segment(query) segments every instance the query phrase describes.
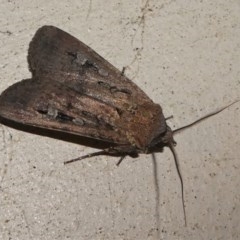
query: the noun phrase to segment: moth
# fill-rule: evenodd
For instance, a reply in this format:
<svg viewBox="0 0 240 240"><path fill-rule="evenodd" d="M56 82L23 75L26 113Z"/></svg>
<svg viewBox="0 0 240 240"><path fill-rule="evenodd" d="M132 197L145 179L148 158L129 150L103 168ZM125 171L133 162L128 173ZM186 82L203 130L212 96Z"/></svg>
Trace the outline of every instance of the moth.
<svg viewBox="0 0 240 240"><path fill-rule="evenodd" d="M68 161L67 163L98 155L105 154L121 156L119 164L126 155L136 156L141 153L150 153L162 150L165 146L170 148L174 156L176 166L181 183L184 214L185 215L183 191L183 182L174 148L175 144L173 137L175 133L223 110L227 106L193 123L173 131L167 124L161 106L155 103L138 87L121 72L89 47L69 34L53 26L44 26L38 29L30 44L28 54L29 68L32 74L32 78L23 80L7 88L0 96L0 117L26 125L78 135L110 143L110 147L106 149Z"/></svg>

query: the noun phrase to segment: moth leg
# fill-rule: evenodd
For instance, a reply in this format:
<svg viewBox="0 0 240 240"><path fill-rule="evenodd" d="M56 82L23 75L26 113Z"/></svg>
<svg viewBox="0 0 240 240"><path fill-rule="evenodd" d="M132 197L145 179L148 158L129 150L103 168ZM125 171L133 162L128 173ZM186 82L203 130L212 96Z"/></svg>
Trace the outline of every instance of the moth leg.
<svg viewBox="0 0 240 240"><path fill-rule="evenodd" d="M165 118L165 122L166 121L173 118L173 115L170 116Z"/></svg>
<svg viewBox="0 0 240 240"><path fill-rule="evenodd" d="M122 156L121 157L117 163L116 165L119 166L122 161L123 161L126 156L126 155Z"/></svg>
<svg viewBox="0 0 240 240"><path fill-rule="evenodd" d="M64 165L67 164L82 160L88 158L95 156L103 155L107 153L105 152L107 151L103 150L102 151L91 153L77 158L69 160L64 162Z"/></svg>
<svg viewBox="0 0 240 240"><path fill-rule="evenodd" d="M116 155L120 156L121 154L121 157L117 164L117 167L127 155L134 157L138 156L138 154L135 148L131 146L127 145L123 145L121 146L111 147L103 150L101 151L96 152L85 155L74 159L69 160L64 162L64 165L67 164L82 160L88 158L95 156L104 155Z"/></svg>
<svg viewBox="0 0 240 240"><path fill-rule="evenodd" d="M123 77L125 74L125 72L127 67L124 66L122 69L121 74Z"/></svg>

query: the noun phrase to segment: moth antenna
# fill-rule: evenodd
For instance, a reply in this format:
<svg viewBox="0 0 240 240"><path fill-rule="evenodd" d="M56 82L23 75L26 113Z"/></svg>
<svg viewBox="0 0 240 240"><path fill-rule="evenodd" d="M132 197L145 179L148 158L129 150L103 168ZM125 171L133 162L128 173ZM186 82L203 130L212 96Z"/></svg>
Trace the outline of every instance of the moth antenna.
<svg viewBox="0 0 240 240"><path fill-rule="evenodd" d="M206 120L208 118L218 114L219 113L223 111L231 106L236 103L240 101L240 100L237 100L235 101L230 104L226 105L226 106L214 111L215 112L212 112L189 124L174 130L173 129L173 134L179 133L181 131L192 126L201 122L202 121Z"/></svg>
<svg viewBox="0 0 240 240"><path fill-rule="evenodd" d="M69 160L64 162L64 165L78 161L88 158L95 156L97 156L101 155L106 154L106 151L102 150L104 151L100 151L88 154L74 159Z"/></svg>
<svg viewBox="0 0 240 240"><path fill-rule="evenodd" d="M173 155L175 164L177 171L180 181L181 186L181 190L182 204L184 217L185 227L187 226L186 212L185 207L184 189L182 174L181 175L180 167L176 151L175 150L173 143L170 142L169 145L168 145Z"/></svg>

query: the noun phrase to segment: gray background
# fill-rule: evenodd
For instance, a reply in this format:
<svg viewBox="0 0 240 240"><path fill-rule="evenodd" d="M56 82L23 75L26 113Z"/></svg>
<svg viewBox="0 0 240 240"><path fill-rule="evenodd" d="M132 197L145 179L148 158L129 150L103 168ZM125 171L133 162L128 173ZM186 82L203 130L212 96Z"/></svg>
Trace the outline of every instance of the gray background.
<svg viewBox="0 0 240 240"><path fill-rule="evenodd" d="M240 217L240 160L240 107L239 103L216 116L175 136L184 181L188 227L184 226L179 180L176 171L170 149L156 155L156 169L151 155L142 155L137 159L126 158L120 166L116 167L117 157L97 157L66 166L62 165L64 161L96 150L79 145L24 132L0 125L0 239L144 239L240 239ZM169 122L173 128L177 128L202 116L239 98L240 88L240 1L232 0L192 1L155 0L143 1L132 0L90 1L28 1L24 0L8 1L0 0L0 91L20 80L31 76L28 70L26 56L29 42L37 29L43 25L54 25L63 29L85 42L119 69L127 65L126 75L148 94L155 102L160 103L166 116L175 115Z"/></svg>

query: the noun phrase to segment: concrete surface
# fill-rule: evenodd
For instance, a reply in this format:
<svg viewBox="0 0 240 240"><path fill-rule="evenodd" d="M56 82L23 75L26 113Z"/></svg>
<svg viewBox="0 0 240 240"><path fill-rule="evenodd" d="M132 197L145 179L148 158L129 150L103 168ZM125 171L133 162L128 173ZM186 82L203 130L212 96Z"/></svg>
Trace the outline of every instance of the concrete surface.
<svg viewBox="0 0 240 240"><path fill-rule="evenodd" d="M0 239L47 239L141 239L193 239L197 240L224 239L240 239L240 160L240 104L236 104L224 112L176 136L178 154L184 180L187 218L188 226L184 227L179 181L171 154L169 150L156 154L156 165L150 155L142 155L137 159L126 158L119 168L115 165L118 159L111 157L97 157L66 166L62 165L64 161L96 150L72 143L24 132L0 125ZM191 1L156 0L140 1L135 0L89 1L52 1L0 0L0 91L22 79L30 77L26 57L29 42L37 29L43 25L54 25L63 29L82 40L120 69L124 66L128 66L126 74L154 100L162 105L166 116L175 115L169 122L173 128L177 128L235 100L240 97L240 1L234 0Z"/></svg>

